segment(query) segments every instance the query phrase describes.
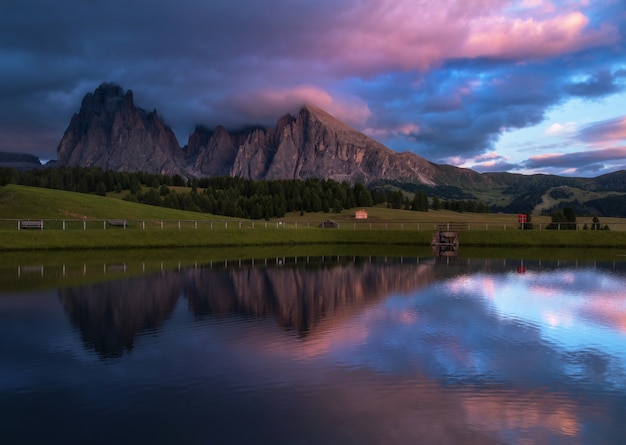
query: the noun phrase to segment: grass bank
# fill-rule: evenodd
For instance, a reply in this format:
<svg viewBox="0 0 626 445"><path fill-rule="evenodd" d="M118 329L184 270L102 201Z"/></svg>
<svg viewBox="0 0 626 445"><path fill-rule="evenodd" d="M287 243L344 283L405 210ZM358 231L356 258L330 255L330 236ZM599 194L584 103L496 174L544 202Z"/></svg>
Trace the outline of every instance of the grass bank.
<svg viewBox="0 0 626 445"><path fill-rule="evenodd" d="M4 251L39 250L118 249L136 249L192 247L226 247L249 246L267 247L271 246L320 245L419 246L430 246L433 232L429 230L363 230L310 228L306 229L254 229L223 228L210 230L177 229L163 230L86 230L0 231L0 245ZM626 232L598 231L474 231L470 230L460 234L460 247L553 248L569 247L586 248L613 248L626 249Z"/></svg>

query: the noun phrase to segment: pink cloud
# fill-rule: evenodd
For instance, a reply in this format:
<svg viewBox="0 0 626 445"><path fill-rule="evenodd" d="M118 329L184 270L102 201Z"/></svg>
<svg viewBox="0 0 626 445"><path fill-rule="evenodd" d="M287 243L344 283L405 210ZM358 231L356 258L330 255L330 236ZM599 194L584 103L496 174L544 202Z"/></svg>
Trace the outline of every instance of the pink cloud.
<svg viewBox="0 0 626 445"><path fill-rule="evenodd" d="M235 108L252 119L260 119L275 118L289 111L295 113L305 105L313 105L318 107L346 123L355 126L362 126L371 114L366 103L356 98L342 98L333 96L321 88L308 85L295 86L297 87L278 89L260 89L240 94L229 100L229 104L234 104Z"/></svg>
<svg viewBox="0 0 626 445"><path fill-rule="evenodd" d="M626 146L622 147L618 147L570 153L552 153L532 156L525 162L525 166L531 168L557 167L560 168L577 168L583 165L587 165L599 163L616 162L622 162L626 157Z"/></svg>
<svg viewBox="0 0 626 445"><path fill-rule="evenodd" d="M555 123L551 125L545 130L544 134L549 136L553 136L566 135L571 134L576 131L577 127L575 122L566 122L565 124Z"/></svg>
<svg viewBox="0 0 626 445"><path fill-rule="evenodd" d="M532 59L552 56L573 51L584 48L615 41L618 37L617 31L611 27L604 27L597 31L585 29L590 21L582 12L577 11L547 19L506 17L502 16L479 18L471 22L471 32L461 52L463 56L473 57L486 56L519 59Z"/></svg>
<svg viewBox="0 0 626 445"><path fill-rule="evenodd" d="M599 45L613 43L620 39L616 27L606 25L594 30L589 27L590 20L581 9L585 6L579 3L556 8L550 1L527 1L516 8L504 0L419 2L412 0L370 0L357 3L341 13L331 29L326 29L313 45L326 60L342 71L357 72L362 75L373 74L383 69L425 70L449 58L495 57L522 61L553 56Z"/></svg>
<svg viewBox="0 0 626 445"><path fill-rule="evenodd" d="M420 133L420 129L419 125L412 123L402 123L394 126L383 128L382 127L378 128L369 127L364 129L363 132L373 138L385 139L388 138L394 138L400 136L406 137L410 138Z"/></svg>
<svg viewBox="0 0 626 445"><path fill-rule="evenodd" d="M578 136L582 140L589 143L596 144L618 143L618 142L626 139L626 116L625 116L596 123L588 126L580 131Z"/></svg>

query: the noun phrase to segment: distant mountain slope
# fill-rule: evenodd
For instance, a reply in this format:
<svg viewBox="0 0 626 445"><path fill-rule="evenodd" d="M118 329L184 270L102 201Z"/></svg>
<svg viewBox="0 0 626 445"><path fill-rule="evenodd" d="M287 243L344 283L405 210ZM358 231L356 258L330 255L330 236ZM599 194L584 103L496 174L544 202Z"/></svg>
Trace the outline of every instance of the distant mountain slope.
<svg viewBox="0 0 626 445"><path fill-rule="evenodd" d="M0 168L15 168L19 170L26 170L34 168L38 168L42 166L41 162L39 158L33 155L18 153L0 152Z"/></svg>

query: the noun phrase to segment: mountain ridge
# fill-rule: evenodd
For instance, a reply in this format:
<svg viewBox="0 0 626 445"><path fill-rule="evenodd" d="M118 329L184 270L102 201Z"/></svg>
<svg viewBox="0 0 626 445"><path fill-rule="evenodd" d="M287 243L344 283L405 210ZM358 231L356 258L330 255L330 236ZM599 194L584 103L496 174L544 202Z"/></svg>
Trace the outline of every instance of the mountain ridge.
<svg viewBox="0 0 626 445"><path fill-rule="evenodd" d="M190 135L186 145L180 146L171 128L167 126L155 110L148 112L134 104L132 91L113 83L103 83L92 93L86 93L79 110L72 118L57 148L59 166L101 167L106 170L133 171L189 177L229 176L257 180L318 178L381 187L393 187L410 192L418 190L447 199L468 199L481 200L499 211L514 212L530 211L545 200L545 195L554 187L568 186L586 192L597 192L591 211L599 205L610 208L611 201L623 208L621 200L626 198L626 170L595 178L576 178L553 175L525 175L505 172L481 173L469 169L431 162L412 152L396 152L344 123L318 107L305 104L296 115L286 114L278 118L274 127L253 126L233 131L219 125L212 129L199 124ZM569 200L563 198L559 202L582 208L586 206L575 197ZM620 196L611 197L613 191Z"/></svg>
<svg viewBox="0 0 626 445"><path fill-rule="evenodd" d="M252 127L238 131L230 131L219 125L212 130L198 124L184 147L180 146L172 131L158 115L156 110L147 112L134 104L132 91L113 83L103 83L92 93L87 93L82 101L80 109L72 118L57 148L59 166L99 167L116 171L144 171L149 173L178 174L189 177L224 175L244 177L250 179L305 179L311 177L368 184L380 180L417 182L434 187L439 179L444 180L448 175L440 170L440 166L410 152L398 153L342 122L320 108L310 105L304 105L296 116L286 114L278 119L275 127Z"/></svg>

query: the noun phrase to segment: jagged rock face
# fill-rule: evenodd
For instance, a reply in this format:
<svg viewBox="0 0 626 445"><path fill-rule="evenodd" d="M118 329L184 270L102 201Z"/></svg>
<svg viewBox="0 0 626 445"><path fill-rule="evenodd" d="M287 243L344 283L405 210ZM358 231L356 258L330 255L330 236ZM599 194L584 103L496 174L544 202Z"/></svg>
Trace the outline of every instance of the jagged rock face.
<svg viewBox="0 0 626 445"><path fill-rule="evenodd" d="M120 86L113 84L103 84L92 93L87 94L82 101L80 111L74 115L57 149L59 165L91 167L100 167L107 170L120 171L140 171L171 175L185 173L182 164L183 153L171 129L162 122L155 111L148 113L134 105L132 91L125 92Z"/></svg>
<svg viewBox="0 0 626 445"><path fill-rule="evenodd" d="M294 179L319 178L368 184L380 180L400 180L433 185L438 181L445 183L447 174L441 167L411 153L397 153L341 122L322 110L309 106L303 108L296 116L286 115L279 119L275 128L254 128L230 133L219 125L214 131L198 125L184 149L180 148L173 133L161 120L155 111L148 113L134 105L131 90L125 93L119 85L103 84L98 88L84 97L79 113L74 115L58 147L58 165L94 167L117 171L132 171L202 177L213 176L236 176L249 179Z"/></svg>
<svg viewBox="0 0 626 445"><path fill-rule="evenodd" d="M190 136L187 151L191 154L197 155L191 171L198 172L198 176L229 176L238 148L238 139L237 135L230 135L224 127L218 125L214 132L203 127L197 127L193 134Z"/></svg>
<svg viewBox="0 0 626 445"><path fill-rule="evenodd" d="M251 130L246 134L229 135L223 128L218 127L214 133L203 139L196 135L193 140L202 140L202 147L196 148L198 156L193 169L194 174L201 176L224 174L252 179L304 179L312 177L342 181L367 183L383 179L402 179L417 180L426 184L435 184L433 179L437 172L437 167L419 156L408 153L399 154L346 125L323 111L314 107L307 106L301 110L297 117L286 115L279 120L276 128Z"/></svg>

